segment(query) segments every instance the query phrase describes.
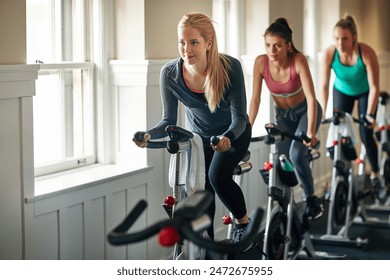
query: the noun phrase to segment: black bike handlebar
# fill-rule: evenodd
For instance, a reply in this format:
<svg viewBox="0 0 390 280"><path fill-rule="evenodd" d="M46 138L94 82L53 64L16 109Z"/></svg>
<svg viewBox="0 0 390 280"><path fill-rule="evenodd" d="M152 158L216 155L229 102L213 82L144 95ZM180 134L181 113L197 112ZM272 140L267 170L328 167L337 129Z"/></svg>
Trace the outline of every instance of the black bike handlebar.
<svg viewBox="0 0 390 280"><path fill-rule="evenodd" d="M335 125L339 125L341 121L342 118L343 120L346 116L346 112L345 112L341 110L335 110L332 116L332 117L325 119L321 122L323 124L332 123ZM367 125L366 121L362 118L364 118L364 115L359 118L354 118L356 117L351 116L353 121L356 123L362 124L363 125Z"/></svg>
<svg viewBox="0 0 390 280"><path fill-rule="evenodd" d="M184 129L174 125L168 125L165 129L167 136L171 139L168 141L158 141L148 140L146 147L152 149L156 149L167 148L168 152L172 154L178 153L180 151L184 151L190 149L191 145L189 140L194 137L192 133ZM133 139L140 142L144 139L146 132L144 131L138 131L134 134Z"/></svg>
<svg viewBox="0 0 390 280"><path fill-rule="evenodd" d="M158 233L162 229L166 227L174 227L179 233L181 239L186 239L205 249L224 254L237 254L245 250L252 244L256 237L259 229L264 211L260 208L256 208L251 217L251 221L248 226L245 236L237 243L228 243L221 241L214 241L204 238L196 231L192 227L192 222L199 217L199 213L192 219L188 217L184 218L180 216L176 216L156 223L142 230L128 234L127 232L135 222L139 216L143 213L147 206L147 202L145 200L141 200L128 215L123 222L108 234L108 240L111 245L120 245L142 241L147 239Z"/></svg>
<svg viewBox="0 0 390 280"><path fill-rule="evenodd" d="M166 148L167 146L167 141L151 141L149 140L146 147L150 149L157 149ZM144 137L146 133L147 132L142 131L138 131L134 134L133 139L134 140L139 141L139 142L143 141Z"/></svg>
<svg viewBox="0 0 390 280"><path fill-rule="evenodd" d="M219 143L220 139L218 136L212 136L210 139L210 144L217 145ZM230 147L226 152L230 153L234 153L235 152L235 148L234 147Z"/></svg>
<svg viewBox="0 0 390 280"><path fill-rule="evenodd" d="M311 140L304 131L299 131L297 135L281 130L276 124L272 123L269 123L265 125L268 134L263 136L255 137L251 137L251 142L254 142L263 141L268 145L274 144L276 140L276 139L279 135L280 140L282 140L286 137L300 142L303 142L303 140L308 143L311 141ZM316 145L312 148L317 149L318 149L320 145L320 141L318 141Z"/></svg>

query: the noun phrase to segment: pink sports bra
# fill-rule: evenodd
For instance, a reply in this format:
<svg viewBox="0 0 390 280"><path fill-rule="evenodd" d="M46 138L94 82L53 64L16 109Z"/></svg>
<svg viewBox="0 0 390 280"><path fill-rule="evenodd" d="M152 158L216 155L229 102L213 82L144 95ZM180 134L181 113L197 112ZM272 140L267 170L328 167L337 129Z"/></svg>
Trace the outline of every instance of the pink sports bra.
<svg viewBox="0 0 390 280"><path fill-rule="evenodd" d="M302 89L302 85L299 77L296 72L295 61L291 62L290 71L290 78L287 82L283 83L277 82L273 80L271 75L269 71L269 61L267 56L265 56L264 79L268 88L273 96L286 98L291 97L299 93Z"/></svg>

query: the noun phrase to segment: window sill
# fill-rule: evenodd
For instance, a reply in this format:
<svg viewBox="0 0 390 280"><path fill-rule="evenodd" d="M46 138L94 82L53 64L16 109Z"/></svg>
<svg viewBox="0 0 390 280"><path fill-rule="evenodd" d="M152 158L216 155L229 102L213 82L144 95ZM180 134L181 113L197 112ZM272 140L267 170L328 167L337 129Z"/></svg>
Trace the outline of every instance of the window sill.
<svg viewBox="0 0 390 280"><path fill-rule="evenodd" d="M86 188L109 181L134 174L144 172L151 169L151 167L131 167L123 165L109 164L97 164L75 170L59 173L55 175L38 177L35 180L35 191L34 196L25 198L25 202L29 203L40 200L81 189Z"/></svg>

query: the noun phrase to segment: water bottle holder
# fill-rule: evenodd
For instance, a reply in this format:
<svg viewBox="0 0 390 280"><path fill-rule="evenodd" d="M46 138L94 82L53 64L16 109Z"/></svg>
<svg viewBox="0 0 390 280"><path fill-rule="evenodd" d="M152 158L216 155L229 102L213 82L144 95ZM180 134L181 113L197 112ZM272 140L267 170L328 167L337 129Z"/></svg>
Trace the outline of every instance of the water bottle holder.
<svg viewBox="0 0 390 280"><path fill-rule="evenodd" d="M268 185L269 183L269 170L261 169L259 171L261 175L261 177L262 177L265 184Z"/></svg>
<svg viewBox="0 0 390 280"><path fill-rule="evenodd" d="M298 183L297 176L296 178L295 172L283 170L281 166L279 164L278 166L278 176L282 183L288 187L294 187L299 184Z"/></svg>
<svg viewBox="0 0 390 280"><path fill-rule="evenodd" d="M346 159L351 161L356 159L357 157L356 149L351 141L346 141L346 143L343 143L341 147L342 147L342 152L344 156Z"/></svg>

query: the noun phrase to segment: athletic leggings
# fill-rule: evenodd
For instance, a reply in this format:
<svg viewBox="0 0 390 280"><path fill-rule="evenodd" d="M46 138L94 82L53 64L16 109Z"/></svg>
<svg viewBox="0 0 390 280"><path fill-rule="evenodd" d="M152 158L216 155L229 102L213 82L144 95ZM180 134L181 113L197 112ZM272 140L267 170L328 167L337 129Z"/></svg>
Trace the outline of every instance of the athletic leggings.
<svg viewBox="0 0 390 280"><path fill-rule="evenodd" d="M310 165L308 149L303 143L286 137L285 139L277 144L279 154L284 154L289 157L294 166L296 175L304 190L305 196L312 196L314 192L314 182ZM291 134L296 134L300 131L306 132L308 124L307 111L307 103L306 100L293 108L285 109L275 108L275 117L277 124L281 129L290 133ZM316 133L319 128L322 116L322 110L317 101L317 108Z"/></svg>
<svg viewBox="0 0 390 280"><path fill-rule="evenodd" d="M206 184L205 188L213 193L213 195L217 194L221 201L237 220L245 216L247 212L246 205L243 193L240 187L234 181L232 175L234 169L239 163L247 151L250 143L251 135L251 125L248 123L245 130L242 135L235 140L232 144L233 149L225 152L215 152L210 145L205 145L204 148L206 171ZM215 200L214 202L209 210L210 217L214 220L215 212ZM214 238L213 228L212 225L208 232L210 238Z"/></svg>
<svg viewBox="0 0 390 280"><path fill-rule="evenodd" d="M333 108L338 109L351 114L353 110L356 99L358 102L358 112L359 116L366 115L368 103L368 92L362 94L358 96L350 96L340 92L333 87ZM373 129L366 128L363 124L359 124L359 130L361 139L366 149L366 154L371 166L372 172L379 172L378 155L378 149L373 133Z"/></svg>

